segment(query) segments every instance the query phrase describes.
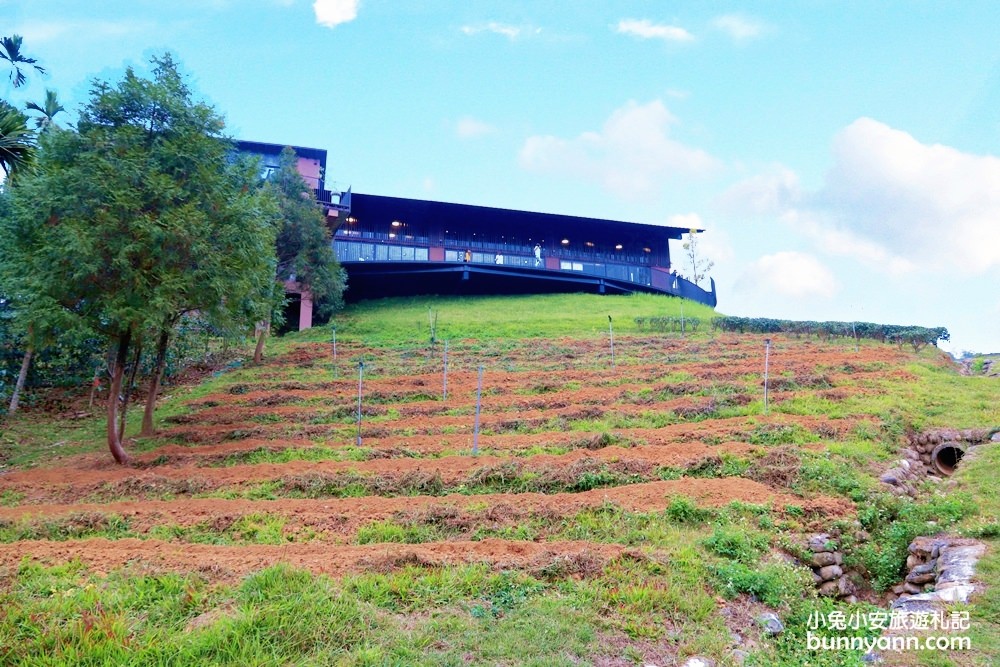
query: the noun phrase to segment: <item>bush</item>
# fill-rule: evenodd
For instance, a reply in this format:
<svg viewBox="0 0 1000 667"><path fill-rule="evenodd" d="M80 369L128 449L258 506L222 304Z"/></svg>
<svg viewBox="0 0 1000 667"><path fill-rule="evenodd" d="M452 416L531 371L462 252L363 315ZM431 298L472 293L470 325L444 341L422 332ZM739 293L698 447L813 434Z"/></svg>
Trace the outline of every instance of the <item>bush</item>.
<svg viewBox="0 0 1000 667"><path fill-rule="evenodd" d="M731 599L740 594L751 595L770 607L778 607L801 598L803 591L811 589L811 576L802 568L798 568L785 564L771 563L754 570L744 563L728 561L710 567L710 571L718 591L725 597Z"/></svg>
<svg viewBox="0 0 1000 667"><path fill-rule="evenodd" d="M734 561L750 564L757 561L760 556L769 548L769 540L764 534L736 526L717 526L710 537L706 538L703 542L704 546L714 553Z"/></svg>

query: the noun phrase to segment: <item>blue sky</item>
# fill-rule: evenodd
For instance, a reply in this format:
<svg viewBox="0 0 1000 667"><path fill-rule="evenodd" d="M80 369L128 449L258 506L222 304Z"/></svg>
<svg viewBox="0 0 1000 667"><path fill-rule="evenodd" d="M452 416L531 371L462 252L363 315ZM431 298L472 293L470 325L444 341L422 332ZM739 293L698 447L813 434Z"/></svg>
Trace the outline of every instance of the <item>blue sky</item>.
<svg viewBox="0 0 1000 667"><path fill-rule="evenodd" d="M24 48L50 71L7 97L41 100L45 86L57 90L73 115L94 77L116 79L127 64L143 70L149 56L169 49L177 56L199 96L218 108L236 138L328 149L328 180L360 192L704 228L700 248L714 262L720 311L730 314L947 326L953 334L949 350L1000 351L1000 50L996 38L1000 4L993 2L827 2L804 0L757 2L566 2L403 0L100 0L0 0L0 33L24 35Z"/></svg>

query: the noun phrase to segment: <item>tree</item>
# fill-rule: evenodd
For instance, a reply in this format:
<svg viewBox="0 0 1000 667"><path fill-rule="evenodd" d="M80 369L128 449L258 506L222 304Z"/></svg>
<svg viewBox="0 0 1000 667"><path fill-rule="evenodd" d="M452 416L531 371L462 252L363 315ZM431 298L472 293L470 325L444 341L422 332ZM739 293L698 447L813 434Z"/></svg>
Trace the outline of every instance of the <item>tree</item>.
<svg viewBox="0 0 1000 667"><path fill-rule="evenodd" d="M36 127L40 132L44 132L49 127L55 126L54 119L56 115L66 110L58 100L56 92L46 88L46 94L44 102L40 105L33 102L29 102L25 105L28 110L37 112L42 115L35 118Z"/></svg>
<svg viewBox="0 0 1000 667"><path fill-rule="evenodd" d="M6 61L11 68L9 78L15 88L22 86L27 81L21 65L29 65L41 74L45 74L45 69L37 63L35 58L28 57L21 53L22 36L14 34L0 38L0 60Z"/></svg>
<svg viewBox="0 0 1000 667"><path fill-rule="evenodd" d="M0 166L8 180L12 180L18 171L24 171L32 162L35 145L35 134L27 127L27 117L5 100L0 100ZM26 82L26 77L22 69L22 65L30 65L39 73L45 74L45 69L37 64L37 60L21 53L22 36L16 35L0 37L0 60L7 62L11 69L9 78L14 87L18 88Z"/></svg>
<svg viewBox="0 0 1000 667"><path fill-rule="evenodd" d="M170 55L151 58L152 80L140 78L131 67L116 85L95 80L75 130L53 129L42 136L37 169L11 189L14 213L0 231L1 264L16 267L16 275L5 274L19 292L47 297L106 337L115 352L107 409L107 441L116 462L128 462L119 428L119 412L125 372L135 342L147 331L162 332L178 309L205 308L251 324L267 312L275 269L274 250L275 229L273 213L255 185L256 174L244 164L228 160L233 145L223 134L224 122L211 107L194 101Z"/></svg>
<svg viewBox="0 0 1000 667"><path fill-rule="evenodd" d="M24 172L33 161L35 149L35 135L27 126L27 117L16 108L5 101L0 100L0 165L7 180L12 183L19 172Z"/></svg>
<svg viewBox="0 0 1000 667"><path fill-rule="evenodd" d="M685 252L685 256L691 267L691 282L698 284L705 279L707 272L711 270L714 266L714 262L699 256L697 236L698 230L694 229L690 229L688 235L688 239L681 245Z"/></svg>
<svg viewBox="0 0 1000 667"><path fill-rule="evenodd" d="M312 190L298 171L296 154L292 148L286 147L281 154L278 168L268 180L268 188L274 195L277 202L281 225L276 242L277 268L276 278L280 288L287 279L293 279L311 292L318 317L326 317L343 306L343 293L346 288L346 273L341 267L332 248L331 237L321 207L317 204ZM263 326L254 359L259 362L264 338L267 334L267 328Z"/></svg>

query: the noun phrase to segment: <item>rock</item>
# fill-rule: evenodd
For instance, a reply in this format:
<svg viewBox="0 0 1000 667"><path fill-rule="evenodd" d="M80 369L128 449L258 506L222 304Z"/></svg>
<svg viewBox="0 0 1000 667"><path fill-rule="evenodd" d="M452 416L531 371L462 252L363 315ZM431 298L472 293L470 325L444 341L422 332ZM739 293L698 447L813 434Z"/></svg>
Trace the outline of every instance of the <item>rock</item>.
<svg viewBox="0 0 1000 667"><path fill-rule="evenodd" d="M978 543L972 544L948 547L941 550L938 562L938 583L954 582L963 584L971 581L975 575L975 565L985 552L985 545Z"/></svg>
<svg viewBox="0 0 1000 667"><path fill-rule="evenodd" d="M911 571L915 568L922 564L922 559L915 554L910 553L907 557L905 566L908 571Z"/></svg>
<svg viewBox="0 0 1000 667"><path fill-rule="evenodd" d="M843 575L843 569L838 565L828 565L830 566L823 567L819 569L818 573L820 577L827 581L839 578Z"/></svg>
<svg viewBox="0 0 1000 667"><path fill-rule="evenodd" d="M898 584L891 589L893 594L899 595L903 593L904 591L904 585L902 584Z"/></svg>
<svg viewBox="0 0 1000 667"><path fill-rule="evenodd" d="M734 663L737 665L743 665L746 660L749 656L749 653L745 651L739 649L735 649L730 654Z"/></svg>
<svg viewBox="0 0 1000 667"><path fill-rule="evenodd" d="M743 644L743 637L739 634L735 632L730 632L731 641L734 645L738 646Z"/></svg>
<svg viewBox="0 0 1000 667"><path fill-rule="evenodd" d="M854 533L854 537L856 541L861 542L867 542L870 538L870 534L866 531L860 530Z"/></svg>
<svg viewBox="0 0 1000 667"><path fill-rule="evenodd" d="M894 470L891 470L878 477L881 482L893 485L898 485L900 481L898 472Z"/></svg>
<svg viewBox="0 0 1000 667"><path fill-rule="evenodd" d="M843 601L849 604L855 604L859 601L857 597L853 594L846 597L845 597Z"/></svg>
<svg viewBox="0 0 1000 667"><path fill-rule="evenodd" d="M842 576L837 582L838 588L837 596L842 598L853 595L856 591L856 587L852 581L846 576Z"/></svg>
<svg viewBox="0 0 1000 667"><path fill-rule="evenodd" d="M823 579L819 574L814 571L812 574L813 575L814 583L817 585L821 584L824 580Z"/></svg>
<svg viewBox="0 0 1000 667"><path fill-rule="evenodd" d="M776 636L780 634L784 631L784 627L778 616L775 614L769 612L759 615L756 620L762 627L767 635L772 636Z"/></svg>
<svg viewBox="0 0 1000 667"><path fill-rule="evenodd" d="M835 554L832 552L824 551L822 552L815 552L812 557L811 564L814 567L822 568L823 567L837 564L837 560Z"/></svg>
<svg viewBox="0 0 1000 667"><path fill-rule="evenodd" d="M995 433L990 437L990 441L996 443L996 442L1000 442L1000 431L999 431Z"/></svg>
<svg viewBox="0 0 1000 667"><path fill-rule="evenodd" d="M715 667L715 662L711 659L700 656L693 656L683 663L682 663L681 667Z"/></svg>
<svg viewBox="0 0 1000 667"><path fill-rule="evenodd" d="M838 581L827 581L818 587L818 591L820 595L831 597L836 596L839 591Z"/></svg>
<svg viewBox="0 0 1000 667"><path fill-rule="evenodd" d="M908 582L903 584L904 592L909 594L914 595L921 593L922 589L918 586Z"/></svg>
<svg viewBox="0 0 1000 667"><path fill-rule="evenodd" d="M807 543L807 548L814 553L835 550L837 545L831 541L830 535L823 533L825 534L817 534L810 537Z"/></svg>
<svg viewBox="0 0 1000 667"><path fill-rule="evenodd" d="M929 572L917 574L911 572L906 578L906 582L916 585L923 585L934 581L936 577L933 572Z"/></svg>

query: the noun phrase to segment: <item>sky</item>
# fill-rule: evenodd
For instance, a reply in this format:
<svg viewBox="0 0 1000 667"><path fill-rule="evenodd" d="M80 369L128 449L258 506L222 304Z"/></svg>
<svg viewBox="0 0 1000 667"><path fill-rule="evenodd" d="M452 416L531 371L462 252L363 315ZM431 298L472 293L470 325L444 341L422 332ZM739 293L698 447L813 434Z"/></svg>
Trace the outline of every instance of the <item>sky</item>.
<svg viewBox="0 0 1000 667"><path fill-rule="evenodd" d="M358 192L704 229L697 252L713 262L719 311L731 315L946 326L952 339L941 347L950 351L1000 352L1000 47L996 39L1000 2L769 0L765 2L450 0L0 0L0 35L22 34L24 50L49 71L16 91L0 80L7 99L41 101L46 87L57 91L72 122L94 79L116 81L128 65L146 74L149 57L170 50L199 98L219 110L234 138L327 149L327 185ZM675 268L688 276L679 242L671 242Z"/></svg>

